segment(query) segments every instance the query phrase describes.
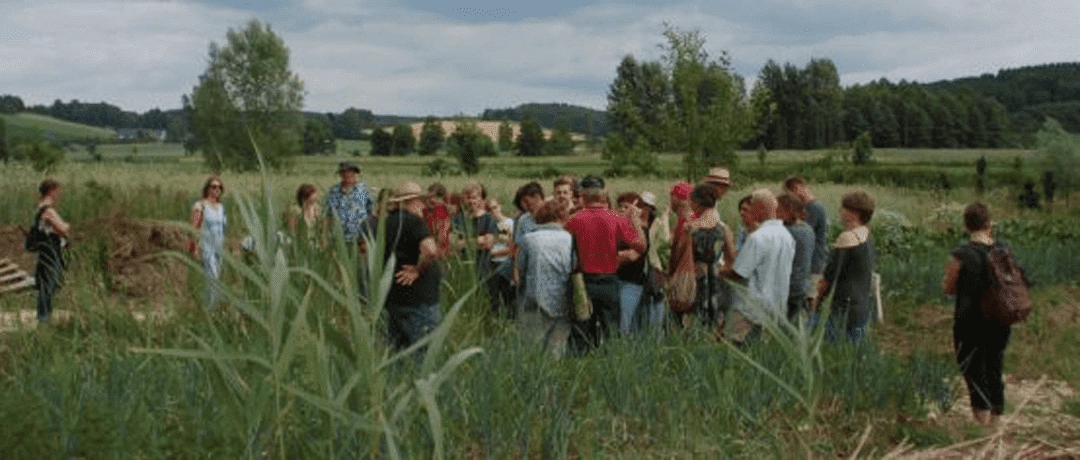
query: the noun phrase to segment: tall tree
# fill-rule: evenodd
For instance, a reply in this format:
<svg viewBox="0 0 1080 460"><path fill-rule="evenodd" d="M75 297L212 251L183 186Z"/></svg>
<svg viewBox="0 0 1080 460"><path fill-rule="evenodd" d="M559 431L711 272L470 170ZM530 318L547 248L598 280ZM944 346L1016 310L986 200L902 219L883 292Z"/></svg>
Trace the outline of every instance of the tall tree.
<svg viewBox="0 0 1080 460"><path fill-rule="evenodd" d="M336 152L336 144L332 129L329 122L323 118L319 117L314 117L306 120L303 138L303 151L305 155L322 154L332 154Z"/></svg>
<svg viewBox="0 0 1080 460"><path fill-rule="evenodd" d="M440 121L432 116L426 118L422 128L418 149L419 155L434 155L443 146L446 136Z"/></svg>
<svg viewBox="0 0 1080 460"><path fill-rule="evenodd" d="M501 152L510 152L513 148L513 128L508 120L504 119L500 124L498 130L498 150Z"/></svg>
<svg viewBox="0 0 1080 460"><path fill-rule="evenodd" d="M393 152L393 146L394 140L392 135L380 127L376 127L372 132L370 141L371 143L371 156L391 156Z"/></svg>
<svg viewBox="0 0 1080 460"><path fill-rule="evenodd" d="M458 159L461 170L468 175L476 174L480 169L480 156L495 156L495 146L490 137L486 135L477 127L476 123L470 120L459 121L457 128L449 137L447 141L447 152Z"/></svg>
<svg viewBox="0 0 1080 460"><path fill-rule="evenodd" d="M300 151L304 122L300 111L303 105L303 82L289 69L289 50L268 25L252 19L243 30L228 30L226 46L222 47L212 41L209 51L209 64L190 96L190 123L194 137L194 146L201 151L213 169L253 170L259 167L256 148L271 167L282 165L293 155Z"/></svg>
<svg viewBox="0 0 1080 460"><path fill-rule="evenodd" d="M401 124L394 127L392 134L393 139L392 150L392 155L399 156L404 156L413 153L416 143L416 139L412 132L411 126L403 124Z"/></svg>
<svg viewBox="0 0 1080 460"><path fill-rule="evenodd" d="M665 62L670 72L674 103L667 125L667 136L678 150L685 153L684 164L687 180L695 181L704 175L710 165L723 165L734 166L737 161L735 149L752 134L753 117L742 79L731 69L726 53L716 59L710 59L704 47L705 42L699 31L682 31L669 26L664 34L667 39Z"/></svg>
<svg viewBox="0 0 1080 460"><path fill-rule="evenodd" d="M521 130L517 142L518 156L539 156L544 152L545 140L544 134L539 124L531 114L526 114L521 123Z"/></svg>
<svg viewBox="0 0 1080 460"><path fill-rule="evenodd" d="M573 151L575 142L573 140L568 121L565 119L559 119L556 123L552 133L551 138L547 144L546 148L546 152L551 155L570 155Z"/></svg>

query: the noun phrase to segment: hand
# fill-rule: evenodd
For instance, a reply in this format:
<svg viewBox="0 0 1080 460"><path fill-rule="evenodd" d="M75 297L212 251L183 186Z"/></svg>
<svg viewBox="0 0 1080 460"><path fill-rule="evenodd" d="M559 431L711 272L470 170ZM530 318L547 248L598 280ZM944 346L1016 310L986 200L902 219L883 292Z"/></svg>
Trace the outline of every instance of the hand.
<svg viewBox="0 0 1080 460"><path fill-rule="evenodd" d="M395 281L399 284L405 286L410 286L419 278L420 274L416 265L403 265L399 271L395 275Z"/></svg>

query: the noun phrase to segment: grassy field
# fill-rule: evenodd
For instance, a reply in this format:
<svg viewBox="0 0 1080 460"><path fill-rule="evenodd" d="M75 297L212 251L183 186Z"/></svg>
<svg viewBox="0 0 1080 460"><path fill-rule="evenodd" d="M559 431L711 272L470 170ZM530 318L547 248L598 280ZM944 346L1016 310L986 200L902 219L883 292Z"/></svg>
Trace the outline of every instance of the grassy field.
<svg viewBox="0 0 1080 460"><path fill-rule="evenodd" d="M58 119L44 115L29 113L0 115L5 121L8 138L17 138L43 140L52 140L57 142L74 141L80 141L91 139L107 142L116 140L116 133L109 129L85 125Z"/></svg>
<svg viewBox="0 0 1080 460"><path fill-rule="evenodd" d="M522 343L515 323L489 316L484 296L468 294L477 281L468 256L448 260L443 293L444 325L423 355L393 355L380 344L380 304L363 300L379 298L379 260L370 260L364 299L356 295L356 260L342 247L316 251L274 246L277 212L266 215L263 190L280 211L302 182L325 188L336 182L335 163L352 156L300 157L291 170L272 174L268 185L260 174L224 174L230 245L249 233L267 239L255 252L230 258L225 273L226 304L210 311L201 306L201 277L181 263L131 249L133 236L169 242L171 233L157 221L184 221L208 173L197 157L168 155L176 147L139 145L139 154L175 159L164 163L68 161L54 176L67 187L59 211L76 226L68 278L55 307L72 315L53 327L0 332L0 417L8 421L0 432L0 453L49 457L131 456L135 457L424 458L440 455L456 458L565 458L880 457L907 444L930 450L993 434L955 416L962 397L951 356L950 305L937 288L945 255L961 240L958 211L977 196L969 186L947 190L860 183L879 200L873 227L887 299L886 324L873 329L872 347L825 346L814 352L819 335L781 333L743 352L709 340L709 330L619 338L587 358L553 361ZM1010 240L1037 283L1037 310L1030 322L1016 328L1006 359L1006 372L1023 383L1042 377L1080 388L1080 369L1073 358L1080 335L1080 201L1058 202L1052 214L1018 209L1015 184L994 184L985 197L999 222L998 237ZM599 155L562 158L487 158L478 179L505 201L521 183L551 167L578 175L604 170ZM1018 410L1020 395L1010 389L1008 410L1039 430L1009 435L1017 450L1027 442L1066 446L1080 444L1076 430L1056 429L1049 421L1078 423L1080 397ZM1030 161L1032 152L947 152L938 160L932 151L881 151L874 153L880 168L958 170L985 153L993 168L1007 171L1018 154ZM778 152L760 168L752 151L735 174L736 184L722 203L723 218L736 226L735 199L757 187L779 188L779 181L756 179L783 170L795 170L824 152ZM28 223L39 175L20 163L0 167L0 225ZM405 180L461 186L466 177L419 177L429 158L357 158L369 186L388 189ZM665 200L673 178L611 178L612 192L650 190ZM812 184L833 218L849 183ZM0 296L0 314L32 308L32 293ZM125 288L141 274L145 281L175 288L143 295ZM665 156L663 168L678 169L679 157ZM106 158L127 155L122 146Z"/></svg>

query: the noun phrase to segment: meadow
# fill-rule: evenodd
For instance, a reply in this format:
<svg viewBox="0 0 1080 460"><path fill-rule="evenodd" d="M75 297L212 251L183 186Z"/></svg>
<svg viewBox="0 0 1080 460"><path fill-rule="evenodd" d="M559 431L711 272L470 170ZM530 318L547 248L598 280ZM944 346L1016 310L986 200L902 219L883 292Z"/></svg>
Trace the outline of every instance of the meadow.
<svg viewBox="0 0 1080 460"><path fill-rule="evenodd" d="M959 212L977 196L964 175L974 176L974 159L986 155L994 179L984 199L994 209L997 235L1011 242L1036 283L1036 310L1029 322L1016 328L1006 361L1006 373L1026 382L1046 378L1080 388L1080 368L1073 356L1080 347L1080 202L1060 196L1051 213L1018 209L1016 178L1038 177L1031 151L875 151L880 178L848 173L838 181L815 181L812 187L834 218L843 192L859 184L879 200L873 225L886 299L885 324L875 327L868 347L821 344L820 331L782 329L745 351L714 342L704 330L616 338L589 357L556 361L521 343L515 323L490 316L467 257L449 259L443 293L444 323L421 351L393 354L380 343L380 298L385 295L381 258L362 259L341 245L319 251L277 244L278 217L301 182L330 187L338 160L357 160L370 187L391 188L405 179L460 187L467 177L420 177L430 158L356 158L344 153L365 147L358 143L334 157L300 157L290 170L271 174L224 174L229 236L236 253L229 259L223 285L228 301L210 310L200 304L203 279L185 256L171 251L122 261L132 220L179 232L208 174L198 157L184 157L176 145L136 145L138 162L125 158L133 145L101 146L105 161L92 163L75 151L54 176L66 186L59 210L76 228L66 283L57 303L71 318L43 328L15 325L0 335L1 451L11 457L159 458L316 457L347 458L567 458L880 457L910 445L927 453L996 433L946 416L965 399L951 355L951 306L938 287L947 252L961 241ZM515 188L532 177L549 186L552 172L597 173L606 165L596 154L554 158L485 158L478 179L507 206ZM722 215L735 226L735 199L760 186L775 188L786 170L827 176L851 167L821 165L828 152L770 152L762 165L754 152L743 152L733 188L722 204ZM20 163L0 167L0 221L6 229L29 222L39 175ZM609 179L610 191L651 190L663 199L680 167L678 156L662 156L659 177ZM1030 433L1009 435L1015 452L1037 439L1065 450L1080 443L1077 432L1047 422ZM1020 395L1008 394L1009 414L1080 423L1080 397L1064 395L1048 415L1018 408ZM121 283L116 260L168 275L145 280L171 286L140 295ZM926 181L897 187L889 175L956 176L948 190ZM32 292L0 296L0 313L33 308ZM240 254L235 241L254 235L257 250Z"/></svg>

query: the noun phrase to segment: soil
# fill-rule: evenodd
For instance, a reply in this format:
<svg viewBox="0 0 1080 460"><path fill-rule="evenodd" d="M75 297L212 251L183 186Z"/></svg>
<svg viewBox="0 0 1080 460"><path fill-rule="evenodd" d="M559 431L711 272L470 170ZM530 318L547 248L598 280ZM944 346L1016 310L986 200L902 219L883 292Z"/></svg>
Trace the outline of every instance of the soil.
<svg viewBox="0 0 1080 460"><path fill-rule="evenodd" d="M107 273L111 291L129 298L160 300L165 294L178 295L186 289L187 269L181 260L162 256L165 251L183 251L187 238L181 230L166 224L136 219L119 213L76 224L73 228L72 246L97 244L98 236L104 237L104 246L96 258L84 262L101 265ZM23 250L23 230L17 226L0 226L0 256L11 260L28 273L32 273L36 262L35 254Z"/></svg>

